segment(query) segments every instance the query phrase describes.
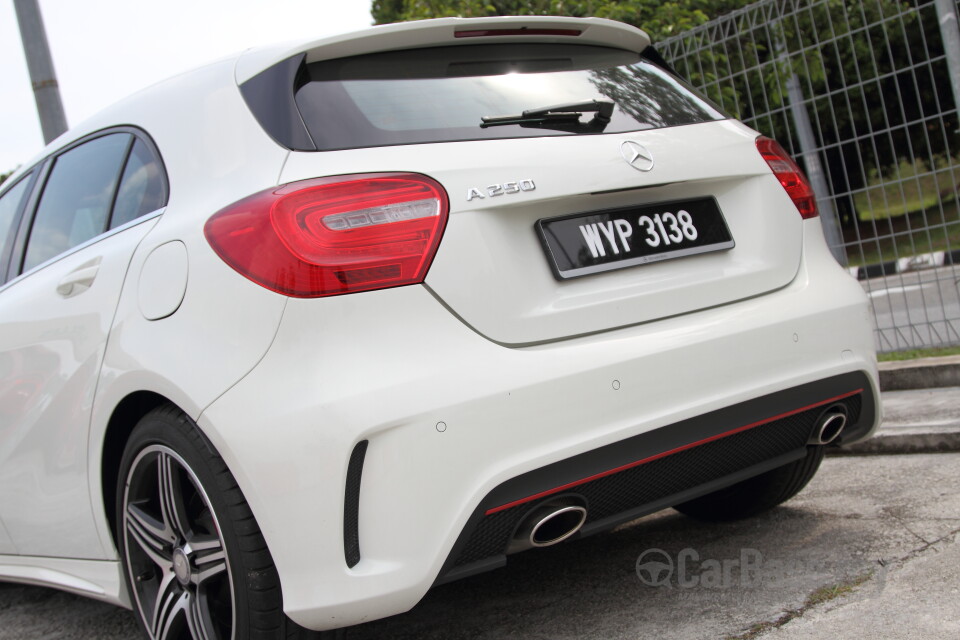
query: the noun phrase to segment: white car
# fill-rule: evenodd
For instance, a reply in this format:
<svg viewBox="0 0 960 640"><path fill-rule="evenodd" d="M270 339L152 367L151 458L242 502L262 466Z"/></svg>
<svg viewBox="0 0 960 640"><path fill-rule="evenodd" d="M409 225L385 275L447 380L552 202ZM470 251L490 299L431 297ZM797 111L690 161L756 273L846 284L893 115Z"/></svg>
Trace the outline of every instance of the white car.
<svg viewBox="0 0 960 640"><path fill-rule="evenodd" d="M127 99L58 139L2 186L0 215L0 577L47 585L133 608L150 638L245 639L343 627L411 609L433 585L502 566L516 552L584 536L669 506L701 519L741 518L789 499L815 474L827 445L868 438L879 419L877 374L865 295L828 252L811 188L783 149L701 99L667 69L641 30L607 20L527 17L419 21L247 53L171 79Z"/></svg>

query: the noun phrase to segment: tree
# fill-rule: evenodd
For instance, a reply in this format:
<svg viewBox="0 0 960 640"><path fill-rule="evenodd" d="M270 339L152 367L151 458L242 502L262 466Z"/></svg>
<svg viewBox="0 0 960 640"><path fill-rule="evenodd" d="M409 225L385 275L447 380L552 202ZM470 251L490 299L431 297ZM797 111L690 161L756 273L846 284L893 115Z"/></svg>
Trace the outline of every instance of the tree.
<svg viewBox="0 0 960 640"><path fill-rule="evenodd" d="M0 174L0 186L13 172L13 170L12 170L5 173Z"/></svg>
<svg viewBox="0 0 960 640"><path fill-rule="evenodd" d="M792 79L800 89L808 112L820 125L813 128L833 194L847 194L834 200L843 229L850 230L859 222L852 193L863 190L871 173L894 174L902 158L949 156L953 139L928 134L925 124L941 117L943 96L950 95L940 37L917 37L938 32L934 9L915 11L905 0L875 0L866 4L855 0L824 0L797 4L765 5L768 15L750 11L733 17L721 28L696 31L665 43L663 52L675 69L725 110L760 131L779 140L794 153L800 152L789 107L788 84ZM947 132L957 130L956 114L951 110L942 115Z"/></svg>

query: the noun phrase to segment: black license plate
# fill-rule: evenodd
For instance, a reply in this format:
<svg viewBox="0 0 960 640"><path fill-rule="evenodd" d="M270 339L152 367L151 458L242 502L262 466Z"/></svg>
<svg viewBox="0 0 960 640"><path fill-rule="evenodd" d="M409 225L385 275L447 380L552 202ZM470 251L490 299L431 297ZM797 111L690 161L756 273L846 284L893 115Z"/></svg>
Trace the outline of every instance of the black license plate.
<svg viewBox="0 0 960 640"><path fill-rule="evenodd" d="M565 279L654 262L733 248L735 244L715 199L711 197L662 203L540 220L536 227L556 277Z"/></svg>

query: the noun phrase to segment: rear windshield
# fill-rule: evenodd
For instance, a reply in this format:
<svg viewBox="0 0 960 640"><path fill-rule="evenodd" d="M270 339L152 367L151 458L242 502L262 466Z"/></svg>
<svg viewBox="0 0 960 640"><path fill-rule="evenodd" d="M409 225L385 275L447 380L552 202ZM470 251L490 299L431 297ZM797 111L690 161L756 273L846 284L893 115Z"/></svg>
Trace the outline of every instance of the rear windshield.
<svg viewBox="0 0 960 640"><path fill-rule="evenodd" d="M674 76L635 53L599 47L540 44L458 46L383 53L311 63L296 92L295 102L317 147L324 150L449 141L626 132L691 124L721 119L727 117ZM616 105L609 123L590 129L583 127L579 132L525 124L481 127L481 118L518 115L527 110L590 101L611 101ZM580 121L587 124L596 114L584 111Z"/></svg>

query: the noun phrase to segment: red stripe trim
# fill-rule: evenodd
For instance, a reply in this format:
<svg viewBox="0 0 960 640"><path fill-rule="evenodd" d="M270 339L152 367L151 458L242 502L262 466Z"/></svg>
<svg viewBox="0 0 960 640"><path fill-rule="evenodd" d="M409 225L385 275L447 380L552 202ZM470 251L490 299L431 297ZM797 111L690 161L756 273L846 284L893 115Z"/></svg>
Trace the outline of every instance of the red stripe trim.
<svg viewBox="0 0 960 640"><path fill-rule="evenodd" d="M575 481L490 509L484 513L489 515L523 504L608 476L687 450L714 441L727 437L797 414L859 394L863 392L862 388L823 401L790 411L685 445L630 463Z"/></svg>

